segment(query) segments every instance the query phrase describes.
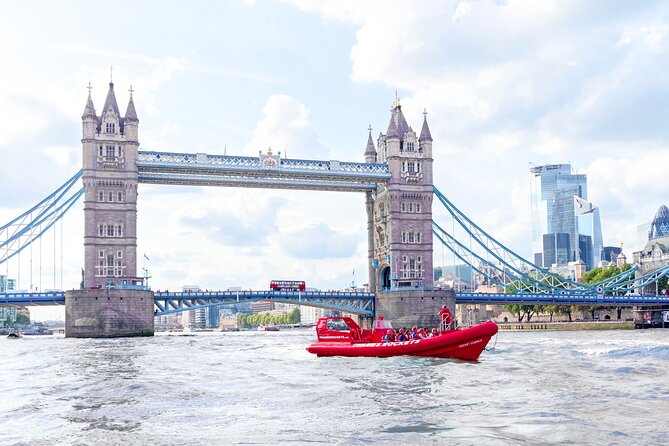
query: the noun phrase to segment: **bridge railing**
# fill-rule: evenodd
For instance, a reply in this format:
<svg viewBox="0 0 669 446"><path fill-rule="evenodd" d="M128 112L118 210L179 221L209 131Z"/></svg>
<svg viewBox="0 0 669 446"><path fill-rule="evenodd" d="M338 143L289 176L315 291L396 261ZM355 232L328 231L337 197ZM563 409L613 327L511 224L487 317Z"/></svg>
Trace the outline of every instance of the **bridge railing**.
<svg viewBox="0 0 669 446"><path fill-rule="evenodd" d="M202 153L176 153L152 151L139 151L137 161L138 166L146 166L159 165L167 167L176 165L209 166L240 168L247 170L259 170L264 168L260 157L213 155ZM288 171L335 171L343 173L351 173L380 174L381 179L389 176L389 169L386 163L363 163L316 160L290 159L281 158L277 168Z"/></svg>

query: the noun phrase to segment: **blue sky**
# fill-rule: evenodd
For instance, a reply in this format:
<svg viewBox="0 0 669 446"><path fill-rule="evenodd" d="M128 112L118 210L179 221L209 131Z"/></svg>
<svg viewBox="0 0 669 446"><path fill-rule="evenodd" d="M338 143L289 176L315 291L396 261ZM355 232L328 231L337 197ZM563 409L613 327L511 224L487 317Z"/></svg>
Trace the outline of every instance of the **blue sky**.
<svg viewBox="0 0 669 446"><path fill-rule="evenodd" d="M375 137L386 129L396 89L410 125L419 130L425 107L434 139L435 185L473 219L519 253L530 255L529 164L570 162L579 173L588 173L589 199L600 207L605 245L623 245L628 255L638 247L636 227L651 219L660 204L667 204L669 93L669 7L665 2L489 1L292 1L115 2L106 6L80 2L5 2L0 15L0 51L4 68L0 73L0 221L7 221L48 194L81 167L81 117L90 80L98 112L103 104L111 67L120 108L124 111L131 83L140 124L140 143L144 150L254 155L270 146L294 158L362 161L370 123ZM188 283L210 288L237 286L262 288L273 278L303 278L319 288L338 288L350 283L355 268L357 283L366 282L366 241L363 196L358 194L145 186L139 189L139 252L148 255L155 288L178 288ZM67 215L63 227L63 288L77 287L83 258L81 205ZM31 281L23 266L20 288L28 289ZM44 270L51 268L52 253L42 260ZM16 277L13 264L6 271ZM437 221L444 215L435 207Z"/></svg>

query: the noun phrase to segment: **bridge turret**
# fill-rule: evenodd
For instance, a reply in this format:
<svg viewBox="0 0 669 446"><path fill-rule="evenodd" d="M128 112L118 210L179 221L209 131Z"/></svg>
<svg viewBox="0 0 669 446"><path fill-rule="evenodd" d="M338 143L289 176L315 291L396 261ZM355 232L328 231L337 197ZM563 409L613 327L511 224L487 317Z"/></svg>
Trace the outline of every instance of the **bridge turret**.
<svg viewBox="0 0 669 446"><path fill-rule="evenodd" d="M91 90L92 88L89 82L89 93L86 105L82 117L83 124L82 133L82 139L93 139L98 130L98 120L95 109L92 99L91 94Z"/></svg>
<svg viewBox="0 0 669 446"><path fill-rule="evenodd" d="M421 151L428 157L432 158L432 141L433 141L429 127L427 121L427 113L425 108L423 114L424 118L420 135L419 140L419 151Z"/></svg>
<svg viewBox="0 0 669 446"><path fill-rule="evenodd" d="M138 125L139 121L137 116L133 99L132 94L134 91L131 85L129 92L130 92L130 96L124 119L124 133L127 141L138 141Z"/></svg>
<svg viewBox="0 0 669 446"><path fill-rule="evenodd" d="M371 131L372 131L371 124L368 130L369 130L369 134L366 149L364 155L366 163L377 163L377 154L372 137Z"/></svg>

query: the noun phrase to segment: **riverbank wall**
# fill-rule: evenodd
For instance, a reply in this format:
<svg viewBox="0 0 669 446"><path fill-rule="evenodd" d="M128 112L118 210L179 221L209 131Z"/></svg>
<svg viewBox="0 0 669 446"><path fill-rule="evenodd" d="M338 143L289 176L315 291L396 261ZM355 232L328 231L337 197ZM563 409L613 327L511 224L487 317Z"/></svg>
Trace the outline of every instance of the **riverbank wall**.
<svg viewBox="0 0 669 446"><path fill-rule="evenodd" d="M634 322L630 321L589 321L587 322L561 322L513 323L498 323L499 329L502 330L584 330L614 330L621 329L626 330L635 328Z"/></svg>

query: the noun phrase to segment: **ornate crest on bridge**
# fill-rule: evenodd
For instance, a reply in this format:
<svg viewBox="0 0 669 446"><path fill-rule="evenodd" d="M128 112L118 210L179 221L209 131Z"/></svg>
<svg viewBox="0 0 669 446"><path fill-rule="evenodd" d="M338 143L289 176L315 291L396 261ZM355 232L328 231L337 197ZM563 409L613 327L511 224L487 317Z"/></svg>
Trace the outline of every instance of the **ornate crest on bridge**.
<svg viewBox="0 0 669 446"><path fill-rule="evenodd" d="M259 156L262 168L265 169L277 169L280 165L280 152L276 155L272 153L272 150L270 146L267 153L263 155L262 151L259 151Z"/></svg>

